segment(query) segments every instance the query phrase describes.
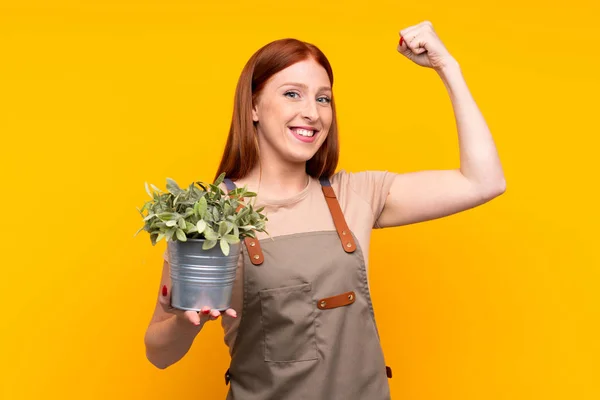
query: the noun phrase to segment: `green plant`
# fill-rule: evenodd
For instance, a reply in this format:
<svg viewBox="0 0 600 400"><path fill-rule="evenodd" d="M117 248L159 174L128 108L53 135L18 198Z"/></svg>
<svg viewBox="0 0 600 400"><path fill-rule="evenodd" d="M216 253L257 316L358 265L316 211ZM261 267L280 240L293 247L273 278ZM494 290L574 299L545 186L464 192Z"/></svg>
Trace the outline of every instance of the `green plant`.
<svg viewBox="0 0 600 400"><path fill-rule="evenodd" d="M224 255L229 255L230 245L237 243L244 237L256 237L254 232L262 232L269 234L265 229L267 217L261 213L264 207L254 210L252 203L245 204L242 199L256 197L256 193L248 191L246 187L237 188L226 194L219 186L225 178L224 172L211 185L203 182L194 182L186 189L182 189L172 178L167 178L166 194L151 183L152 193L146 181L145 185L146 191L152 200L146 202L139 211L143 218L145 224L134 234L134 238L142 230L148 231L153 246L163 238L169 241L178 240L184 242L188 239L205 239L202 249L207 250L219 244Z"/></svg>

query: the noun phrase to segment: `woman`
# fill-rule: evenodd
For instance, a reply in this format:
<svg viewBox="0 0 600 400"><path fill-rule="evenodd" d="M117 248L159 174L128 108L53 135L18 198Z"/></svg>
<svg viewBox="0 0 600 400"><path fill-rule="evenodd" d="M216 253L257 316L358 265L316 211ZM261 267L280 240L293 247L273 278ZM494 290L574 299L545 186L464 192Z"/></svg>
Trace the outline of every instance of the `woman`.
<svg viewBox="0 0 600 400"><path fill-rule="evenodd" d="M398 51L418 65L434 69L442 79L450 95L457 122L461 159L460 169L399 174L383 171L335 172L338 159L338 136L332 87L333 75L327 58L314 45L291 39L279 40L266 45L253 55L242 72L236 91L233 119L223 158L216 175L226 171L225 189L244 186L257 193L256 206L264 206L269 219L267 229L273 240L261 233L242 248L231 308L223 313L222 323L232 359L226 380L231 383L228 399L386 399L390 397L387 379L392 373L385 365L373 314L367 279L367 262L371 228L393 227L438 218L480 205L505 192L505 180L492 137L462 77L458 63L447 51L429 21L401 30ZM145 339L148 359L159 368L165 368L183 357L206 322L217 319L222 313L205 307L201 312L175 310L170 305L169 265L166 253L157 305Z"/></svg>

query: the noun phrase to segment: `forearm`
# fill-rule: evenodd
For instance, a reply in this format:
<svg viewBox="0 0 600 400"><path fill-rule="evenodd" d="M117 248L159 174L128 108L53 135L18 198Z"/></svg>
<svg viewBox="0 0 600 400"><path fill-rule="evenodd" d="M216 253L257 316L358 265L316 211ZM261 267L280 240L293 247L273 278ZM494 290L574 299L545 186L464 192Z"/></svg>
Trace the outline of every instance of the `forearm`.
<svg viewBox="0 0 600 400"><path fill-rule="evenodd" d="M196 336L200 331L203 325L195 326L187 321L182 321L174 315L168 319L150 324L146 332L145 338L146 356L151 363L160 369L164 369L178 361L188 352Z"/></svg>
<svg viewBox="0 0 600 400"><path fill-rule="evenodd" d="M437 71L449 94L454 112L458 133L460 156L460 170L463 175L484 192L495 194L504 191L505 181L501 164L493 138L485 120L469 90L459 65L456 61L449 64L442 69Z"/></svg>

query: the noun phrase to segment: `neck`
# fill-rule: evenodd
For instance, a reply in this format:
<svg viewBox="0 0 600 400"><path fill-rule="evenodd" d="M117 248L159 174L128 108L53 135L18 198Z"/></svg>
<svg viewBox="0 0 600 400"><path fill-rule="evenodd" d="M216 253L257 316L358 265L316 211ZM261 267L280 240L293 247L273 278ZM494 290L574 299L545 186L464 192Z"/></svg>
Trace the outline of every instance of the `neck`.
<svg viewBox="0 0 600 400"><path fill-rule="evenodd" d="M301 191L306 187L309 177L306 171L306 163L279 165L272 162L262 163L262 166L257 165L247 176L243 178L244 184L248 185L249 189L260 192L259 196L272 199L281 199L293 196Z"/></svg>

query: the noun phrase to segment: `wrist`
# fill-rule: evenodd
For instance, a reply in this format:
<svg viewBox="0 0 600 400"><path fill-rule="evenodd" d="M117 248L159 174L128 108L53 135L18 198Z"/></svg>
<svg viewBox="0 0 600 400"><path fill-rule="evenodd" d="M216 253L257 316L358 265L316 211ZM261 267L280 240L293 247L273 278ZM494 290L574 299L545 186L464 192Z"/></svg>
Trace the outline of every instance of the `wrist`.
<svg viewBox="0 0 600 400"><path fill-rule="evenodd" d="M457 60L452 57L444 61L441 67L434 69L442 79L448 79L454 74L460 73L460 65Z"/></svg>

